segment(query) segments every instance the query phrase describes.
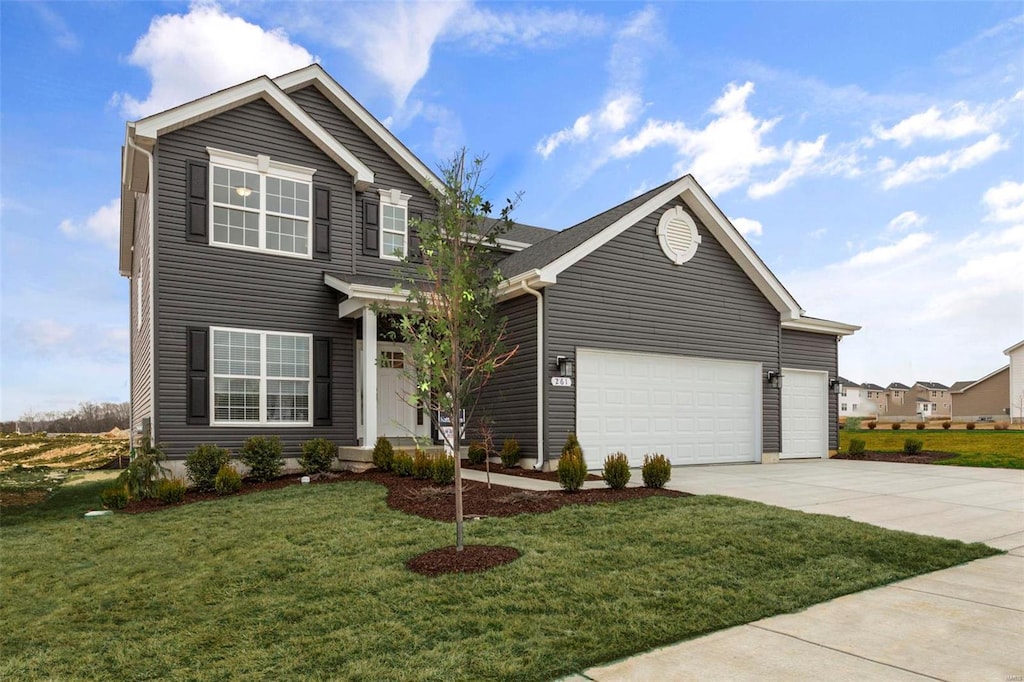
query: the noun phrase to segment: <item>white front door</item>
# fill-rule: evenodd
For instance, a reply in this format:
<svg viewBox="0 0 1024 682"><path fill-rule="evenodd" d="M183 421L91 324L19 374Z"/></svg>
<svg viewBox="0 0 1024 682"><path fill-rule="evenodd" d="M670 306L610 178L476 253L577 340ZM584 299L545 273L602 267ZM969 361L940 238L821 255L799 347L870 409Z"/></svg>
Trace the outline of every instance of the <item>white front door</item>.
<svg viewBox="0 0 1024 682"><path fill-rule="evenodd" d="M402 344L379 342L378 347L378 435L390 437L412 437L416 432L416 409L411 398L414 388L410 374L411 366L407 358L407 348Z"/></svg>
<svg viewBox="0 0 1024 682"><path fill-rule="evenodd" d="M782 450L779 457L784 459L801 458L824 458L828 456L828 376L827 372L783 368L783 383L781 395L782 405Z"/></svg>

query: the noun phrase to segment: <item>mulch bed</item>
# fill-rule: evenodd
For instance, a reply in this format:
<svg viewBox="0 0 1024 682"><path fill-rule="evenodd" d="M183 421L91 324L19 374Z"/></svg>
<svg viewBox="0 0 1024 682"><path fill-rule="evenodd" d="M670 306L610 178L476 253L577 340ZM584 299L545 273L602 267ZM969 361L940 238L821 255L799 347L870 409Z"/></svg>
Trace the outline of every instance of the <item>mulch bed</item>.
<svg viewBox="0 0 1024 682"><path fill-rule="evenodd" d="M861 455L837 454L832 458L837 459L906 463L923 464L931 464L935 462L956 457L955 453L932 451L925 451L912 455L896 452L881 452L869 451Z"/></svg>
<svg viewBox="0 0 1024 682"><path fill-rule="evenodd" d="M406 562L406 567L413 572L428 576L434 576L443 574L479 572L514 561L521 556L520 551L512 547L479 545L464 545L463 551L457 551L455 546L451 546L432 550L414 557Z"/></svg>
<svg viewBox="0 0 1024 682"><path fill-rule="evenodd" d="M524 469L520 467L506 467L501 464L490 463L490 473L495 474L510 475L549 481L558 482L558 475L557 471L552 471L548 472L531 469ZM462 468L484 472L486 469L486 464L470 464L463 461ZM600 475L588 474L586 480L602 480Z"/></svg>

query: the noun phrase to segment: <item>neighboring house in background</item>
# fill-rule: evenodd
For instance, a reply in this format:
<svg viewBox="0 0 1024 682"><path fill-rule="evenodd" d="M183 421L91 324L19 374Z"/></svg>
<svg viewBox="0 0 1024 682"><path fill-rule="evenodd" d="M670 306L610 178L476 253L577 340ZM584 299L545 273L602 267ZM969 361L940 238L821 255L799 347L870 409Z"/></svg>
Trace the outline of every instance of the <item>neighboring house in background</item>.
<svg viewBox="0 0 1024 682"><path fill-rule="evenodd" d="M865 383L861 385L865 395L865 400L874 405L875 415L883 415L886 411L886 389L878 384L870 383Z"/></svg>
<svg viewBox="0 0 1024 682"><path fill-rule="evenodd" d="M912 388L911 391L919 405L929 406L920 413L931 418L947 417L951 415L952 406L949 392L951 388L938 382L924 381L917 381Z"/></svg>
<svg viewBox="0 0 1024 682"><path fill-rule="evenodd" d="M1024 340L1004 350L1004 354L1009 357L1009 382L1010 414L1012 421L1017 423L1024 422Z"/></svg>
<svg viewBox="0 0 1024 682"><path fill-rule="evenodd" d="M838 377L842 387L839 397L839 417L873 417L878 415L878 406L876 401L867 397L868 391L865 385L858 384L842 377Z"/></svg>
<svg viewBox="0 0 1024 682"><path fill-rule="evenodd" d="M966 381L956 382L950 388L952 403L952 418L959 420L972 421L981 418L1005 421L1009 412L1010 382L1010 366L1007 365L974 382Z"/></svg>
<svg viewBox="0 0 1024 682"><path fill-rule="evenodd" d="M911 387L898 382L891 382L886 388L886 416L904 416L906 417L915 416L916 412L914 400L908 397Z"/></svg>
<svg viewBox="0 0 1024 682"><path fill-rule="evenodd" d="M886 395L884 415L890 417L911 417L929 419L948 417L951 412L951 402L949 398L949 387L937 382L919 381L910 386L897 382L890 383L886 389Z"/></svg>
<svg viewBox="0 0 1024 682"><path fill-rule="evenodd" d="M251 435L280 435L290 465L304 440L324 436L340 446L342 457L365 460L378 435L435 437L430 417L409 401L408 350L394 334L394 319L379 307L404 302L406 294L395 287L402 256L420 257L415 219L432 217L441 180L317 64L272 80L263 76L127 125L123 154L119 272L130 279L132 422L164 446L174 468L196 444L213 443L236 450ZM496 373L481 396L480 412L493 418L496 438L518 437L525 465L552 465L569 431L577 434L592 470L611 452L624 451L635 466L649 452L663 452L676 464L773 461L776 457L824 457L837 446L837 397L828 389L837 376L838 340L859 328L808 316L694 179L685 175L558 233L520 225L498 245L501 309L516 356Z"/></svg>

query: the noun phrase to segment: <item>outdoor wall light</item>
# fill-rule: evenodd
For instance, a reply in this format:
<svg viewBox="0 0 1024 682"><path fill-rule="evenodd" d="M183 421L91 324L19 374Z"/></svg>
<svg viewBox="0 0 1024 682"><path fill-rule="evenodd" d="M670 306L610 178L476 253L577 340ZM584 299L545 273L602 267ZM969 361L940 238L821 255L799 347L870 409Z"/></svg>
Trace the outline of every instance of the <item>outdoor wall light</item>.
<svg viewBox="0 0 1024 682"><path fill-rule="evenodd" d="M769 385L773 388L777 389L781 388L782 384L782 380L783 376L780 371L774 370L769 370L767 373L767 381Z"/></svg>
<svg viewBox="0 0 1024 682"><path fill-rule="evenodd" d="M574 377L574 360L565 356L556 356L556 364L559 370L560 376L565 377Z"/></svg>
<svg viewBox="0 0 1024 682"><path fill-rule="evenodd" d="M838 395L842 394L843 385L838 379L834 379L829 381L829 388L833 394Z"/></svg>

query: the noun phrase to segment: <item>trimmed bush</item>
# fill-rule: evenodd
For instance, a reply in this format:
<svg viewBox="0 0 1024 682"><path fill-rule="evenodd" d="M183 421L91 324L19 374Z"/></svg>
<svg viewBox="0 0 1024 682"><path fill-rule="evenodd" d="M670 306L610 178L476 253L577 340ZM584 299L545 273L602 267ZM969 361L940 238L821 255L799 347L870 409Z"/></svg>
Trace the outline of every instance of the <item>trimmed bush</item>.
<svg viewBox="0 0 1024 682"><path fill-rule="evenodd" d="M302 443L302 454L299 461L302 471L307 474L314 474L328 471L337 453L337 449L334 443L327 439L317 438Z"/></svg>
<svg viewBox="0 0 1024 682"><path fill-rule="evenodd" d="M224 495L235 494L241 489L242 481L242 477L234 467L229 464L225 464L220 469L215 477L214 488L219 495Z"/></svg>
<svg viewBox="0 0 1024 682"><path fill-rule="evenodd" d="M393 472L400 476L405 477L412 475L413 471L413 465L414 461L412 455L402 449L394 453L392 464Z"/></svg>
<svg viewBox="0 0 1024 682"><path fill-rule="evenodd" d="M642 470L642 476L645 487L652 488L663 488L666 483L670 480L671 474L671 466L670 461L663 455L657 453L653 455L645 455Z"/></svg>
<svg viewBox="0 0 1024 682"><path fill-rule="evenodd" d="M162 465L165 456L160 447L154 446L147 441L135 450L127 467L117 478L117 483L125 487L130 500L148 499L154 496L156 482L166 476L169 470Z"/></svg>
<svg viewBox="0 0 1024 682"><path fill-rule="evenodd" d="M249 438L242 447L239 458L250 470L247 476L258 482L264 482L269 481L279 476L283 465L283 446L278 436L255 436Z"/></svg>
<svg viewBox="0 0 1024 682"><path fill-rule="evenodd" d="M1009 426L1008 422L999 422L994 425L994 430L1001 431L1008 430Z"/></svg>
<svg viewBox="0 0 1024 682"><path fill-rule="evenodd" d="M503 465L510 468L517 466L520 458L520 447L516 438L512 437L504 439L502 450L500 454L500 458Z"/></svg>
<svg viewBox="0 0 1024 682"><path fill-rule="evenodd" d="M411 472L413 477L417 479L428 479L431 475L431 458L422 450L418 448L414 452Z"/></svg>
<svg viewBox="0 0 1024 682"><path fill-rule="evenodd" d="M475 441L470 443L467 455L469 463L475 465L483 464L487 458L487 452L486 447L481 443Z"/></svg>
<svg viewBox="0 0 1024 682"><path fill-rule="evenodd" d="M562 449L563 457L567 452L578 451L581 456L584 454L575 433L568 433L566 441Z"/></svg>
<svg viewBox="0 0 1024 682"><path fill-rule="evenodd" d="M866 445L865 441L863 439L853 438L850 442L848 450L848 454L852 456L861 456L865 453Z"/></svg>
<svg viewBox="0 0 1024 682"><path fill-rule="evenodd" d="M218 472L230 460L230 453L227 449L211 444L201 444L188 454L185 461L185 468L189 478L197 491L206 492L214 490L214 482Z"/></svg>
<svg viewBox="0 0 1024 682"><path fill-rule="evenodd" d="M969 430L975 430L976 426L975 422L968 422L966 425L966 429Z"/></svg>
<svg viewBox="0 0 1024 682"><path fill-rule="evenodd" d="M857 431L861 429L862 418L858 417L848 417L845 422L843 429L846 431Z"/></svg>
<svg viewBox="0 0 1024 682"><path fill-rule="evenodd" d="M567 492L577 492L582 486L587 474L586 466L581 452L578 447L568 451L564 451L559 460L557 469L560 486Z"/></svg>
<svg viewBox="0 0 1024 682"><path fill-rule="evenodd" d="M631 473L627 457L624 453L619 452L611 454L605 459L602 477L609 488L616 489L624 489L631 477Z"/></svg>
<svg viewBox="0 0 1024 682"><path fill-rule="evenodd" d="M920 422L915 425L916 430L923 430L926 428L926 424L924 422Z"/></svg>
<svg viewBox="0 0 1024 682"><path fill-rule="evenodd" d="M185 482L179 478L172 478L170 479L161 479L156 483L154 496L160 503L165 505L178 504L184 500L186 488Z"/></svg>
<svg viewBox="0 0 1024 682"><path fill-rule="evenodd" d="M374 465L383 471L390 471L392 467L394 452L393 446L386 437L382 436L377 439L372 455L372 460Z"/></svg>
<svg viewBox="0 0 1024 682"><path fill-rule="evenodd" d="M923 447L923 441L916 439L907 438L904 443L903 452L909 455L914 455L920 453Z"/></svg>
<svg viewBox="0 0 1024 682"><path fill-rule="evenodd" d="M122 509L127 506L129 499L128 491L123 485L116 485L104 489L100 494L100 498L103 506L109 509Z"/></svg>
<svg viewBox="0 0 1024 682"><path fill-rule="evenodd" d="M877 426L877 422L875 421L871 421L867 422L867 424L868 429L875 430Z"/></svg>
<svg viewBox="0 0 1024 682"><path fill-rule="evenodd" d="M942 428L945 430L949 430L951 427L951 422L947 420L942 422Z"/></svg>
<svg viewBox="0 0 1024 682"><path fill-rule="evenodd" d="M901 424L897 422L892 424L891 425L891 430L900 430L901 428Z"/></svg>
<svg viewBox="0 0 1024 682"><path fill-rule="evenodd" d="M433 483L437 485L449 485L454 483L455 475L455 460L453 456L441 453L437 455L431 460L430 473L430 477Z"/></svg>

